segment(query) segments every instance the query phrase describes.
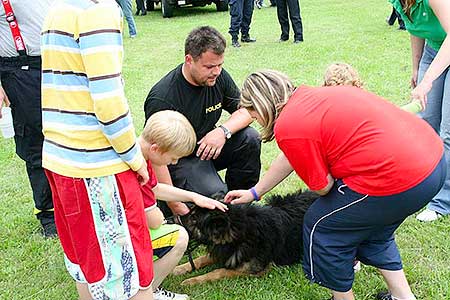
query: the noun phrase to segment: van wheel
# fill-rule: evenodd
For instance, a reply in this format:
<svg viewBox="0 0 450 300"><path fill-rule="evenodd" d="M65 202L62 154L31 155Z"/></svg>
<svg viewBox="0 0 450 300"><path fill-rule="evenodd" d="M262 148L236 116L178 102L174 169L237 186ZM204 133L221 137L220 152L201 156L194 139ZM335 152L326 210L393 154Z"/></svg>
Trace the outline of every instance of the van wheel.
<svg viewBox="0 0 450 300"><path fill-rule="evenodd" d="M216 3L217 11L228 11L228 0L216 0Z"/></svg>
<svg viewBox="0 0 450 300"><path fill-rule="evenodd" d="M169 0L162 0L161 3L162 14L164 18L169 18L173 16L173 7L169 2Z"/></svg>
<svg viewBox="0 0 450 300"><path fill-rule="evenodd" d="M154 11L155 7L155 2L148 0L146 2L146 10L149 11Z"/></svg>

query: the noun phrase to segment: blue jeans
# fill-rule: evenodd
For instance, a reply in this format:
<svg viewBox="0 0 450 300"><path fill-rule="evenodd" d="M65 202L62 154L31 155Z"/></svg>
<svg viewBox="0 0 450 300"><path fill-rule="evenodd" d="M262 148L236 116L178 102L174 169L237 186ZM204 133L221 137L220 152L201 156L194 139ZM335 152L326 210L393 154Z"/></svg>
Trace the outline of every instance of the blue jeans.
<svg viewBox="0 0 450 300"><path fill-rule="evenodd" d="M131 0L116 0L117 4L118 3L122 10L124 16L127 22L130 36L134 36L137 34L135 21L134 20L132 10L132 4Z"/></svg>
<svg viewBox="0 0 450 300"><path fill-rule="evenodd" d="M229 1L231 21L230 22L229 34L232 36L232 39L236 40L238 39L239 31L241 32L241 36L244 37L249 35L250 26L254 7L254 0L232 0Z"/></svg>
<svg viewBox="0 0 450 300"><path fill-rule="evenodd" d="M433 83L432 88L427 95L427 105L425 110L420 115L440 136L444 143L446 159L447 161L447 168L450 167L450 77L449 66ZM432 200L428 206L429 209L444 215L450 214L450 170L447 169L447 176L444 185L440 191ZM437 53L437 51L426 45L420 62L418 76L418 82L422 80L425 73L435 57Z"/></svg>

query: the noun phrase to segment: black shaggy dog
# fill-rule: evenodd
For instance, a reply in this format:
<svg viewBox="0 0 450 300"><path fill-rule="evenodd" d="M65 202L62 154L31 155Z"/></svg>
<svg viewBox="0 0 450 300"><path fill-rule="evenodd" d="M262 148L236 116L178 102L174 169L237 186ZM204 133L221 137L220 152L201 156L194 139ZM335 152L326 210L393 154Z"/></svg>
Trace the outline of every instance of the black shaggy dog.
<svg viewBox="0 0 450 300"><path fill-rule="evenodd" d="M229 205L229 210L225 213L218 210L213 210L197 207L193 208L188 215L181 217L181 221L189 233L191 239L205 245L207 249L207 254L192 261L197 269L213 264L219 264L222 268L203 275L184 280L182 284L196 284L228 277L233 277L246 274L256 275L264 273L272 263L279 266L296 264L301 261L302 253L302 234L303 218L307 209L319 195L309 191L301 192L284 196L273 196L267 200L267 205L257 205L247 204ZM173 273L178 275L193 271L190 262L176 267Z"/></svg>

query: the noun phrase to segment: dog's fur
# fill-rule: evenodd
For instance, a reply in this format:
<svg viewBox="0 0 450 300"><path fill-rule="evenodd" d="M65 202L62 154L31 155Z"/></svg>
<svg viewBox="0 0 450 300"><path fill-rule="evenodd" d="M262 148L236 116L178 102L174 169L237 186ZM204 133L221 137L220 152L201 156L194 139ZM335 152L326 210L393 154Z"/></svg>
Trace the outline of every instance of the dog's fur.
<svg viewBox="0 0 450 300"><path fill-rule="evenodd" d="M188 215L184 216L181 220L189 233L190 238L206 246L208 254L194 260L194 264L197 269L217 262L222 268L203 275L184 280L182 284L195 284L227 277L233 277L246 274L257 275L266 271L271 263L278 265L291 265L301 261L302 253L302 234L303 218L306 211L318 195L309 191L282 196L274 196L267 200L267 205L258 205L248 204L228 205L229 210L225 213L218 210L211 210L195 206ZM175 267L174 274L178 275L193 271L190 263Z"/></svg>

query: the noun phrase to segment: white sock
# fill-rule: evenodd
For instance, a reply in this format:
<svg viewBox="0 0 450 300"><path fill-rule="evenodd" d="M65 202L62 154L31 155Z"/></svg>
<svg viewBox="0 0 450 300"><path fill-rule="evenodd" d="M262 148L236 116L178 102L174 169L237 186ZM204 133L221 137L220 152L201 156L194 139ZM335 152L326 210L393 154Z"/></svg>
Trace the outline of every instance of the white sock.
<svg viewBox="0 0 450 300"><path fill-rule="evenodd" d="M413 295L409 296L411 297L405 298L399 298L391 295L392 299L395 300L417 300L415 296Z"/></svg>

